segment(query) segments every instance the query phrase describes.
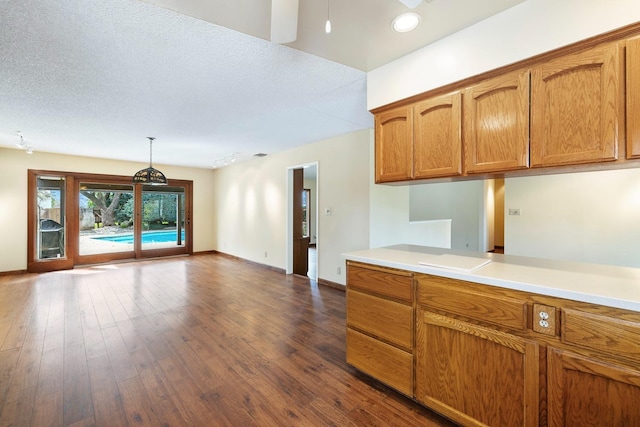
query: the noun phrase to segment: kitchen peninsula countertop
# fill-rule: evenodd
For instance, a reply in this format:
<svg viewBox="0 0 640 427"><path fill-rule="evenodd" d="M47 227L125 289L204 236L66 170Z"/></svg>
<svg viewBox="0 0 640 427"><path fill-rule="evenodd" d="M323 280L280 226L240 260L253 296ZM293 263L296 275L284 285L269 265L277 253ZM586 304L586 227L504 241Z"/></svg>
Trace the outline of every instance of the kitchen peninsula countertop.
<svg viewBox="0 0 640 427"><path fill-rule="evenodd" d="M631 310L640 312L640 268L635 268L552 260L499 254L462 251L411 245L395 245L386 247L356 251L343 254L345 259L381 266L450 278L578 301Z"/></svg>

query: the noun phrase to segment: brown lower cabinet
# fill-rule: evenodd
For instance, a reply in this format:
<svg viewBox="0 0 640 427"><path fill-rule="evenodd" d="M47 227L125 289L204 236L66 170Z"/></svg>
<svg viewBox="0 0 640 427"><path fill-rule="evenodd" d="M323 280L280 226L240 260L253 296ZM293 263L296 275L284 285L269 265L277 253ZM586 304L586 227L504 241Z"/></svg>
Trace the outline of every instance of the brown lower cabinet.
<svg viewBox="0 0 640 427"><path fill-rule="evenodd" d="M640 369L605 363L594 358L581 356L573 352L554 348L548 348L548 378L549 412L548 417L550 426L640 426Z"/></svg>
<svg viewBox="0 0 640 427"><path fill-rule="evenodd" d="M537 426L539 413L539 345L534 341L430 312L421 309L418 313L416 350L416 384L415 397L420 402L451 419L464 425L483 426Z"/></svg>
<svg viewBox="0 0 640 427"><path fill-rule="evenodd" d="M412 273L397 270L348 264L347 269L348 284L347 295L347 363L391 387L408 396L413 396L414 362L413 354L414 340L414 282Z"/></svg>
<svg viewBox="0 0 640 427"><path fill-rule="evenodd" d="M436 276L414 273L347 261L347 363L463 426L640 426L640 313Z"/></svg>

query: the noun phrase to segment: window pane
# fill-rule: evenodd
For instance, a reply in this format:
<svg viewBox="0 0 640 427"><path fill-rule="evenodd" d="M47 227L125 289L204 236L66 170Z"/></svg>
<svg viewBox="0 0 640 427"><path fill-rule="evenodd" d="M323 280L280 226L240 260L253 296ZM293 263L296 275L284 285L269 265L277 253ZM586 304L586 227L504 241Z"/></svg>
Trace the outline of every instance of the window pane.
<svg viewBox="0 0 640 427"><path fill-rule="evenodd" d="M65 177L57 177L37 176L37 259L65 258Z"/></svg>
<svg viewBox="0 0 640 427"><path fill-rule="evenodd" d="M142 249L172 248L177 246L184 247L185 245L184 216L184 188L180 187L162 187L144 186L142 194Z"/></svg>
<svg viewBox="0 0 640 427"><path fill-rule="evenodd" d="M79 220L79 255L86 255L132 251L134 250L133 238L133 218L134 206L133 185L90 183L81 182L80 187L78 216Z"/></svg>

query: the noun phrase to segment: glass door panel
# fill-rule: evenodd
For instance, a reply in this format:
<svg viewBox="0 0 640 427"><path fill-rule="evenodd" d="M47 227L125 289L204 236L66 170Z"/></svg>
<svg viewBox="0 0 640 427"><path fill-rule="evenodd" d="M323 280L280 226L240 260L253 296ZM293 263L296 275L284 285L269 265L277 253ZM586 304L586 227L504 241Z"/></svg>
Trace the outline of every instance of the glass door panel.
<svg viewBox="0 0 640 427"><path fill-rule="evenodd" d="M66 194L65 190L66 186L66 181L64 177L60 176L39 176L36 178L37 188L36 192L37 198L36 226L37 228L36 237L36 260L45 260L55 258L57 259L66 257L66 251L65 242L66 234L65 230L66 224Z"/></svg>
<svg viewBox="0 0 640 427"><path fill-rule="evenodd" d="M142 221L141 244L142 250L177 248L185 248L186 244L185 225L185 187L174 187L142 186Z"/></svg>
<svg viewBox="0 0 640 427"><path fill-rule="evenodd" d="M100 183L79 182L78 220L79 234L79 255L83 256L134 251L134 194L133 185Z"/></svg>

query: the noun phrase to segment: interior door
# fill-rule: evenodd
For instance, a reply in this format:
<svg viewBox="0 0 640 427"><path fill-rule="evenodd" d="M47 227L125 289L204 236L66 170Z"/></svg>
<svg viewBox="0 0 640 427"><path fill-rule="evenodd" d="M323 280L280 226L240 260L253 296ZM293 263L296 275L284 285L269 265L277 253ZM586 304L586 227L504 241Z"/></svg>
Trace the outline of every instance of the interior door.
<svg viewBox="0 0 640 427"><path fill-rule="evenodd" d="M303 205L304 185L304 169L293 169L293 235L293 273L300 275L307 276L308 272L308 266L309 236L304 236L304 209Z"/></svg>

